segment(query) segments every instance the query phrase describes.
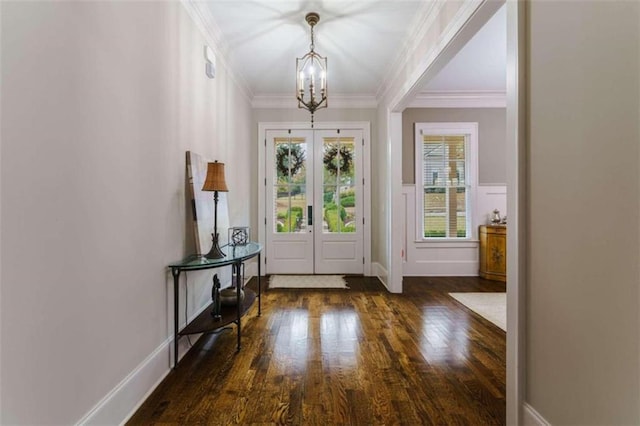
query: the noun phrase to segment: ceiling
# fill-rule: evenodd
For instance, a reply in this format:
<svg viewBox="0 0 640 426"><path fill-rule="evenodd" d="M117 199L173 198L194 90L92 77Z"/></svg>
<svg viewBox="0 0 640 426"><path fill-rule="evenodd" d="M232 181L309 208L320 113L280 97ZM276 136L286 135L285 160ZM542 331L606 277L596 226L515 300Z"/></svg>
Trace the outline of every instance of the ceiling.
<svg viewBox="0 0 640 426"><path fill-rule="evenodd" d="M282 97L295 93L295 58L303 56L309 49L310 31L304 17L310 10L319 13L320 20L315 29L315 51L328 58L328 83L329 95L375 97L390 74L402 48L410 39L412 32L425 17L430 5L429 1L393 0L297 0L293 1L271 0L210 0L200 3L206 8L211 20L210 27L215 29L221 52L246 85L252 97ZM506 75L506 15L504 5L444 69L425 86L425 91L504 91Z"/></svg>

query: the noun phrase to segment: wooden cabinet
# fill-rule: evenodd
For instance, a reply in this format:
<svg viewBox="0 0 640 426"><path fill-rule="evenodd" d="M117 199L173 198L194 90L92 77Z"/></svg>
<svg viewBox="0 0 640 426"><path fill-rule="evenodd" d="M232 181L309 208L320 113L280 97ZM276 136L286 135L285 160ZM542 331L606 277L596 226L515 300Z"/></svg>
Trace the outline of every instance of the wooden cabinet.
<svg viewBox="0 0 640 426"><path fill-rule="evenodd" d="M507 255L506 248L507 226L503 225L480 225L480 260L479 275L484 278L499 281L506 282L506 266L507 262L506 255Z"/></svg>

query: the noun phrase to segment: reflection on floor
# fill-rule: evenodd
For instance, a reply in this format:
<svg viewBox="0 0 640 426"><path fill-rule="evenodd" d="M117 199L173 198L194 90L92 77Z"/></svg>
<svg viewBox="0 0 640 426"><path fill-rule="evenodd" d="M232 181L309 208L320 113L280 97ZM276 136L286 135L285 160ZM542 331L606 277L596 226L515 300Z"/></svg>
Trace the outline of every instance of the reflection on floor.
<svg viewBox="0 0 640 426"><path fill-rule="evenodd" d="M264 292L262 316L258 318L255 306L243 321L243 348L238 354L235 350L236 337L234 332L204 336L133 416L130 424L170 423L247 424L260 423L328 425L339 424L504 424L505 417L505 332L459 304L446 293L473 291L504 291L506 284L472 277L456 278L405 278L403 295L389 294L376 279L364 277L347 277L350 290L305 290L275 289Z"/></svg>

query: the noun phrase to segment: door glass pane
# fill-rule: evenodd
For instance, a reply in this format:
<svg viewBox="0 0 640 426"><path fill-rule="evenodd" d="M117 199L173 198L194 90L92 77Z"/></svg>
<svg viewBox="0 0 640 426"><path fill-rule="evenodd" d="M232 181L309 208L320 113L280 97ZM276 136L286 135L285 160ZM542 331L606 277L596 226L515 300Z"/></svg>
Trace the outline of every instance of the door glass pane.
<svg viewBox="0 0 640 426"><path fill-rule="evenodd" d="M356 219L355 178L356 174L355 165L355 139L351 137L323 138L323 233L343 233L356 232Z"/></svg>
<svg viewBox="0 0 640 426"><path fill-rule="evenodd" d="M326 185L335 185L337 181L337 154L339 147L337 138L323 138L323 183Z"/></svg>
<svg viewBox="0 0 640 426"><path fill-rule="evenodd" d="M325 196L323 202L323 233L339 233L341 228L340 212L338 208L338 204L335 202L338 200L337 187L335 186L324 186L324 192Z"/></svg>
<svg viewBox="0 0 640 426"><path fill-rule="evenodd" d="M340 204L344 212L344 215L342 221L344 225L341 229L341 232L356 232L356 201L355 186L341 186L339 193Z"/></svg>
<svg viewBox="0 0 640 426"><path fill-rule="evenodd" d="M306 207L307 203L306 186L306 174L307 144L304 138L274 138L274 178L273 203L275 212L273 225L274 232L287 233L305 232L306 226Z"/></svg>

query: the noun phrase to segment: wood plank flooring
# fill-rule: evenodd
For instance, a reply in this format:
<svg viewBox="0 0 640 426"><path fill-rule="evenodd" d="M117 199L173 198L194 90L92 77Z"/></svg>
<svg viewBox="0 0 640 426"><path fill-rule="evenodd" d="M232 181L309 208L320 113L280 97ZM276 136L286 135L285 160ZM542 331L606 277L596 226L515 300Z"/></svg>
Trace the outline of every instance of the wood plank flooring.
<svg viewBox="0 0 640 426"><path fill-rule="evenodd" d="M243 320L242 350L237 354L235 331L203 336L132 417L128 424L227 424L261 425L274 424L315 425L450 424L489 425L505 423L505 332L449 297L447 292L482 291L505 291L505 284L473 277L455 278L405 278L403 295L390 294L375 278L348 277L350 290L306 290L274 289L263 292L262 316L258 318L256 304Z"/></svg>

